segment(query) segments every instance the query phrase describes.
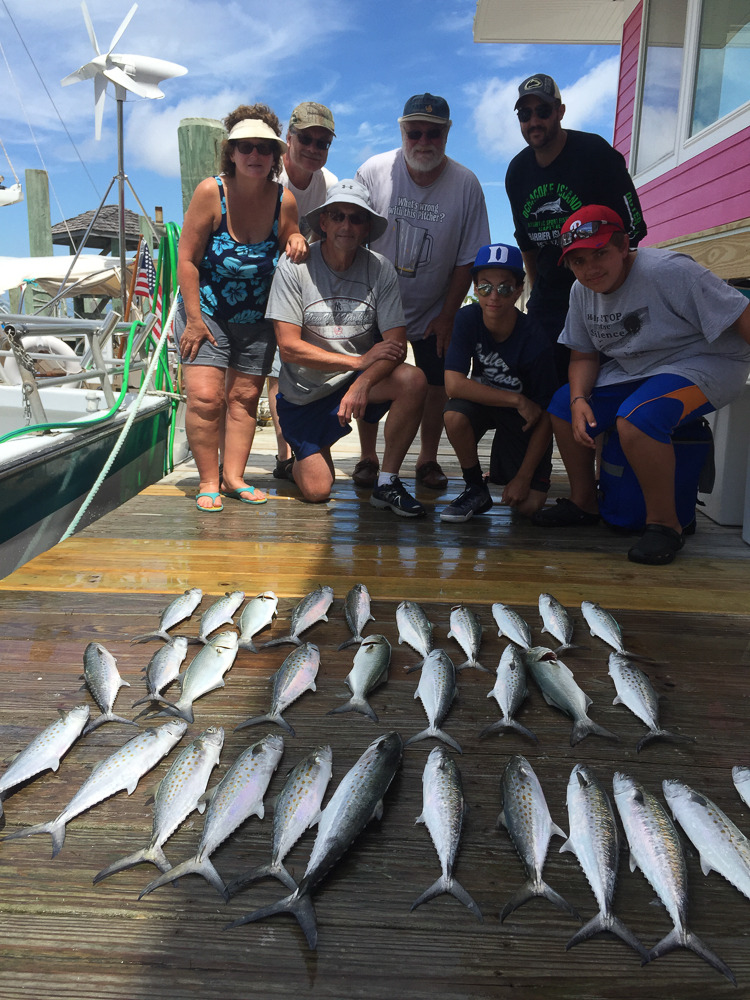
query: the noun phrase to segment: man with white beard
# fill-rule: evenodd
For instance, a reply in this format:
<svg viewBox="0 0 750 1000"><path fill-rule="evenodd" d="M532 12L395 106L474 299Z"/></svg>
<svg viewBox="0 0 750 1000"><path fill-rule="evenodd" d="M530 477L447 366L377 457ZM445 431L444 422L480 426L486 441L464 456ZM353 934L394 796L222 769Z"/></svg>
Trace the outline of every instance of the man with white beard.
<svg viewBox="0 0 750 1000"><path fill-rule="evenodd" d="M476 175L444 153L451 125L449 106L444 98L427 93L410 97L398 122L401 128L402 147L370 157L358 170L356 177L369 191L373 211L389 220L388 230L372 244L372 249L388 258L396 267L409 337L417 365L425 374L429 386L420 429L420 452L416 465L416 482L431 489L444 490L448 482L437 461L437 451L443 427L443 409L447 400L444 385L444 362L456 315L470 287L473 262L479 247L490 243L490 231L484 195ZM379 467L375 449L378 425L359 423L361 457L353 476L356 485L371 486L377 481Z"/></svg>

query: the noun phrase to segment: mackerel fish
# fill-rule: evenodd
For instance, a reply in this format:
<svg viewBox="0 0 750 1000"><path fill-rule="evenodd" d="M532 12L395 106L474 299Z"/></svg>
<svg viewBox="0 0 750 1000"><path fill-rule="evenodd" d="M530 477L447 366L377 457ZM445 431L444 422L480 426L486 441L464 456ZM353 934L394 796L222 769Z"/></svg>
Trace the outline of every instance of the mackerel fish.
<svg viewBox="0 0 750 1000"><path fill-rule="evenodd" d="M599 913L571 938L566 947L566 951L602 931L609 931L618 936L648 961L648 952L637 938L612 911L619 863L619 832L609 797L590 767L579 764L572 769L567 789L567 801L570 835L560 849L560 853L569 851L575 854L599 905Z"/></svg>
<svg viewBox="0 0 750 1000"><path fill-rule="evenodd" d="M84 652L84 673L81 677L85 682L81 690L88 689L103 714L88 723L83 735L88 734L106 722L118 722L138 727L138 723L113 714L112 710L120 688L124 686L130 687L130 684L122 679L117 668L117 660L103 645L93 642L88 644Z"/></svg>
<svg viewBox="0 0 750 1000"><path fill-rule="evenodd" d="M282 863L286 856L305 831L319 822L321 815L321 804L332 775L332 751L330 746L319 747L303 759L291 770L277 799L274 811L272 856L270 863L251 869L227 885L226 894L231 897L264 877L275 877L293 891L297 890L297 884Z"/></svg>
<svg viewBox="0 0 750 1000"><path fill-rule="evenodd" d="M93 880L95 884L116 873L146 862L153 864L163 873L172 868L162 849L164 844L191 812L197 809L201 813L205 812L206 804L201 798L205 792L212 770L218 763L224 740L224 729L210 726L178 755L155 791L153 814L152 837L148 846L108 866L98 873Z"/></svg>
<svg viewBox="0 0 750 1000"><path fill-rule="evenodd" d="M570 739L570 745L574 746L590 735L594 734L613 741L619 741L619 737L594 722L588 717L587 712L592 700L578 685L571 670L559 659L553 651L545 647L534 647L525 654L525 662L541 691L546 702L551 706L557 708L573 719L574 723Z"/></svg>
<svg viewBox="0 0 750 1000"><path fill-rule="evenodd" d="M268 591L258 595L245 606L239 620L240 636L238 647L257 654L258 650L253 641L254 636L271 624L277 613L278 600L274 592Z"/></svg>
<svg viewBox="0 0 750 1000"><path fill-rule="evenodd" d="M665 907L674 924L674 929L649 951L650 961L680 947L693 951L724 975L736 986L735 974L687 927L688 901L687 870L683 850L676 830L660 802L633 778L616 771L613 782L615 800L630 848L630 870L639 867Z"/></svg>
<svg viewBox="0 0 750 1000"><path fill-rule="evenodd" d="M399 604L396 613L396 620L399 632L399 644L406 643L425 659L433 649L433 642L432 637L433 627L420 605L414 602L404 601ZM416 669L422 665L421 660L417 667L410 669Z"/></svg>
<svg viewBox="0 0 750 1000"><path fill-rule="evenodd" d="M185 636L177 636L158 649L151 658L148 665L144 669L146 676L147 695L133 703L131 707L135 707L146 702L150 703L158 699L164 689L179 676L181 666L187 656L188 640ZM137 717L151 712L150 706Z"/></svg>
<svg viewBox="0 0 750 1000"><path fill-rule="evenodd" d="M511 642L505 647L497 668L495 685L488 694L488 698L494 697L503 713L502 719L487 726L480 732L480 738L492 733L512 729L538 743L537 737L529 730L514 720L513 716L527 696L526 670L521 652L517 646Z"/></svg>
<svg viewBox="0 0 750 1000"><path fill-rule="evenodd" d="M200 843L195 855L155 879L140 893L139 899L175 879L188 874L199 874L227 899L224 883L209 857L246 819L255 814L262 820L265 814L263 800L269 783L283 755L284 745L283 737L269 734L245 750L237 759L219 783L198 800L209 803Z"/></svg>
<svg viewBox="0 0 750 1000"><path fill-rule="evenodd" d="M180 676L181 694L177 702L171 703L161 696L153 699L163 706L162 711L156 714L177 716L192 724L194 720L193 703L202 696L212 691L225 686L224 676L231 668L236 658L238 646L238 633L226 631L214 636L196 655Z"/></svg>
<svg viewBox="0 0 750 1000"><path fill-rule="evenodd" d="M304 597L291 613L291 632L287 635L265 643L259 648L266 648L287 643L291 643L297 646L302 646L300 635L318 621L328 621L327 613L334 599L333 589L327 586L320 585L317 589Z"/></svg>
<svg viewBox="0 0 750 1000"><path fill-rule="evenodd" d="M374 634L364 638L354 658L353 667L346 679L346 683L352 693L352 697L344 704L329 711L328 715L344 713L354 711L365 715L375 723L379 719L366 698L369 693L388 679L388 673L391 656L391 645L383 635Z"/></svg>
<svg viewBox="0 0 750 1000"><path fill-rule="evenodd" d="M203 612L200 621L199 633L197 641L201 643L205 644L209 641L208 636L222 625L227 624L234 625L233 616L242 604L245 598L245 593L241 591L228 592ZM196 641L191 637L192 642Z"/></svg>
<svg viewBox="0 0 750 1000"><path fill-rule="evenodd" d="M79 705L68 711L59 710L60 717L40 733L19 753L15 757L0 779L0 819L4 816L2 803L12 788L31 779L46 770L58 771L61 759L80 736L89 718L90 710L87 705Z"/></svg>
<svg viewBox="0 0 750 1000"><path fill-rule="evenodd" d="M131 638L131 644L146 642L161 638L166 642L170 641L172 637L168 630L182 621L191 617L195 610L201 602L203 594L200 588L191 588L172 601L162 613L158 630Z"/></svg>
<svg viewBox="0 0 750 1000"><path fill-rule="evenodd" d="M278 670L270 678L273 682L273 691L270 711L266 714L248 719L236 727L234 731L265 722L273 722L287 731L292 737L296 736L294 729L282 718L282 713L305 692L309 690L316 691L315 679L320 665L320 651L316 645L308 642L299 646L288 655Z"/></svg>
<svg viewBox="0 0 750 1000"><path fill-rule="evenodd" d="M586 648L572 643L574 626L564 606L550 594L544 592L538 598L539 612L543 622L542 633L548 633L562 644L555 650L556 654L572 650Z"/></svg>
<svg viewBox="0 0 750 1000"><path fill-rule="evenodd" d="M442 740L459 753L463 751L456 741L443 731L440 727L457 695L457 689L454 665L445 651L441 649L435 649L424 659L420 680L414 695L415 699L419 698L422 702L429 724L428 728L407 740L404 746L432 737Z"/></svg>
<svg viewBox="0 0 750 1000"><path fill-rule="evenodd" d="M181 739L187 727L185 721L171 720L156 729L150 728L140 732L114 753L96 765L90 775L60 814L52 821L23 829L1 839L8 840L46 833L51 834L53 847L52 858L58 854L64 843L67 823L75 817L124 789L130 795L134 792L141 777L153 768Z"/></svg>
<svg viewBox="0 0 750 1000"><path fill-rule="evenodd" d="M527 881L506 904L500 915L501 923L513 911L535 897L543 897L580 920L579 915L572 905L550 887L542 878L549 842L553 834L567 839L567 835L552 821L541 785L529 762L522 755L514 755L506 766L501 783L503 805L497 823L505 826L529 876Z"/></svg>
<svg viewBox="0 0 750 1000"><path fill-rule="evenodd" d="M363 640L362 632L369 621L376 621L371 612L371 601L368 589L365 584L356 584L348 593L345 599L344 607L346 622L352 633L352 637L344 642L338 647L339 651L352 645L361 644Z"/></svg>
<svg viewBox="0 0 750 1000"><path fill-rule="evenodd" d="M483 917L477 904L453 876L462 830L463 822L467 807L464 799L460 771L454 760L444 747L439 746L431 749L423 773L423 810L416 823L425 823L435 847L442 867L442 876L411 905L410 912L422 904L444 893L449 893L463 903L483 923Z"/></svg>
<svg viewBox="0 0 750 1000"><path fill-rule="evenodd" d="M478 616L462 604L451 609L450 618L451 629L448 633L448 638L454 638L461 647L467 657L466 661L455 668L458 672L470 666L487 673L491 672L479 662L478 658L482 635L482 626Z"/></svg>
<svg viewBox="0 0 750 1000"><path fill-rule="evenodd" d="M597 603L583 601L581 605L582 615L589 626L591 635L599 638L618 652L632 660L637 660L649 662L653 662L652 658L630 652L624 648L624 643L620 626L611 614Z"/></svg>
<svg viewBox="0 0 750 1000"><path fill-rule="evenodd" d="M750 806L750 768L743 766L734 766L732 770L733 783L737 791L745 805Z"/></svg>
<svg viewBox="0 0 750 1000"><path fill-rule="evenodd" d="M660 727L658 719L658 707L659 697L652 686L648 677L643 671L629 660L627 655L614 652L609 656L609 674L615 685L617 695L613 701L614 705L623 704L647 726L650 731L636 744L636 751L640 752L651 741L661 738L695 742L695 738L673 733Z"/></svg>
<svg viewBox="0 0 750 1000"><path fill-rule="evenodd" d="M295 916L305 934L310 948L315 950L317 943L316 913L311 898L313 892L359 835L372 818L381 819L383 812L383 798L400 765L403 747L400 735L396 731L380 737L371 744L341 781L319 820L317 835L305 873L297 889L290 895L275 903L257 910L227 925L227 929L263 919L276 913L289 912Z"/></svg>
<svg viewBox="0 0 750 1000"><path fill-rule="evenodd" d="M509 607L500 603L494 603L492 607L492 613L498 627L498 633L499 637L505 636L522 649L527 650L531 649L531 630L527 623L519 614Z"/></svg>

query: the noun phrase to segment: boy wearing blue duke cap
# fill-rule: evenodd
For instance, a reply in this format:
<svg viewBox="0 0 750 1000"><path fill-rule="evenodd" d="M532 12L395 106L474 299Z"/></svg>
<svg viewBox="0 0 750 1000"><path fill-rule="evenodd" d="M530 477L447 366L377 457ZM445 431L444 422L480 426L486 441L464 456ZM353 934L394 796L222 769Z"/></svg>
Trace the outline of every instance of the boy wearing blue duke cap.
<svg viewBox="0 0 750 1000"><path fill-rule="evenodd" d="M465 522L475 514L485 513L494 505L479 462L477 443L490 428L495 431L490 460L489 482L506 486L501 501L525 516L531 516L545 504L550 482L553 431L546 408L558 386L553 347L541 326L514 306L523 291L524 270L521 252L514 246L497 243L480 248L471 271L478 302L460 309L456 317L445 364L445 384L449 399L444 412L446 431L462 468L466 488L440 515L442 521Z"/></svg>

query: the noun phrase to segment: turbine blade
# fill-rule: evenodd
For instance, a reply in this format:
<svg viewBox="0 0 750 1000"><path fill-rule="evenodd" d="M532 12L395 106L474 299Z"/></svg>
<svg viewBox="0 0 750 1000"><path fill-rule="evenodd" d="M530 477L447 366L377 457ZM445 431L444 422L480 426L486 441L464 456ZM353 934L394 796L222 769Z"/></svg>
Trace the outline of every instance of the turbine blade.
<svg viewBox="0 0 750 1000"><path fill-rule="evenodd" d="M101 54L92 21L91 20L85 0L82 0L81 6L89 37L93 48L97 55Z"/></svg>
<svg viewBox="0 0 750 1000"><path fill-rule="evenodd" d="M116 85L141 97L151 97L152 95L149 88L133 79L117 66L112 67L103 71L103 76L105 77Z"/></svg>
<svg viewBox="0 0 750 1000"><path fill-rule="evenodd" d="M107 55L111 53L124 32L138 7L136 2L132 7L115 33L112 39L108 50Z"/></svg>
<svg viewBox="0 0 750 1000"><path fill-rule="evenodd" d="M67 86L77 82L81 82L87 78L83 75L83 66L82 68L70 74L61 80L61 86Z"/></svg>
<svg viewBox="0 0 750 1000"><path fill-rule="evenodd" d="M94 80L95 88L95 137L97 141L101 139L103 115L106 96L107 80L103 75L97 74Z"/></svg>

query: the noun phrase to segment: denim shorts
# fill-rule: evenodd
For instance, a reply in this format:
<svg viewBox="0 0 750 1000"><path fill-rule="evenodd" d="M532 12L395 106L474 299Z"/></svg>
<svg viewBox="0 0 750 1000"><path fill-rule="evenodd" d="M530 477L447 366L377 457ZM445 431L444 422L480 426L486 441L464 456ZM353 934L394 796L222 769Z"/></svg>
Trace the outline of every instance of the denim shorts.
<svg viewBox="0 0 750 1000"><path fill-rule="evenodd" d="M266 376L271 372L276 344L272 321L264 319L256 323L236 324L202 313L201 318L216 341L215 345L206 339L202 342L194 359L190 361L182 360L182 365L190 365L214 367L223 369L230 368L244 374L259 376ZM179 306L173 326L175 340L179 348L180 339L186 325L186 317L184 305Z"/></svg>

